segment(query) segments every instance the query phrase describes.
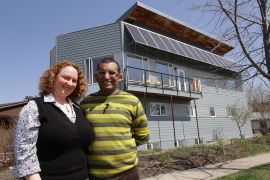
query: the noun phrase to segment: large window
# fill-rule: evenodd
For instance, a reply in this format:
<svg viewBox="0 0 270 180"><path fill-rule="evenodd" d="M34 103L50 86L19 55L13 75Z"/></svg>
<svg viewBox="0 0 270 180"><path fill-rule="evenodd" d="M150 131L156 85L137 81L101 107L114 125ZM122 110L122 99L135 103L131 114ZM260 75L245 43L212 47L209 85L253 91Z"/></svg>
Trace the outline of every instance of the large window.
<svg viewBox="0 0 270 180"><path fill-rule="evenodd" d="M146 79L144 78L147 78L147 73L143 71L146 70L148 70L148 62L146 58L143 58L138 56L128 55L127 58L127 65L129 66L128 71L128 80L130 81L141 82L145 82Z"/></svg>
<svg viewBox="0 0 270 180"><path fill-rule="evenodd" d="M102 59L107 58L112 58L113 60L114 56L113 55L110 55L106 56L96 57L92 58L92 74L91 72L92 78L92 83L97 83L96 78L95 80L95 76L97 69L98 64Z"/></svg>
<svg viewBox="0 0 270 180"><path fill-rule="evenodd" d="M163 74L157 74L157 80L161 83L163 83L163 86L166 87L175 87L175 79L173 66L170 64L165 63L161 62L156 62L156 72L161 73Z"/></svg>
<svg viewBox="0 0 270 180"><path fill-rule="evenodd" d="M151 116L166 116L167 114L167 108L165 103L150 103L150 112Z"/></svg>

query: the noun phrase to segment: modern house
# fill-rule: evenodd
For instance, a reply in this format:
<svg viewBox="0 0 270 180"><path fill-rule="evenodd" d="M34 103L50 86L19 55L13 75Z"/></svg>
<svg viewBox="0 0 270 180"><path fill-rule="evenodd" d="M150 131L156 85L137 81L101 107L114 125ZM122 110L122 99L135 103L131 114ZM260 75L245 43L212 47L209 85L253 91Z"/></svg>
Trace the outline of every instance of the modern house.
<svg viewBox="0 0 270 180"><path fill-rule="evenodd" d="M69 59L80 65L84 70L89 86L89 93L97 92L99 88L94 78L98 61L105 57L111 57L118 60L125 78L121 85L121 89L130 92L139 98L144 106L149 122L151 133L149 144L141 147L141 149L162 148L167 148L176 146L210 142L218 138L230 139L239 137L239 132L236 124L231 119L227 106L234 103L247 104L247 100L242 88L238 83L241 78L240 70L234 62L223 57L228 52L234 48L230 45L220 41L214 37L141 3L137 2L120 17L116 22L109 24L60 35L56 37L56 44L51 53L51 64L64 59ZM252 136L252 128L249 120L242 129L246 137Z"/></svg>

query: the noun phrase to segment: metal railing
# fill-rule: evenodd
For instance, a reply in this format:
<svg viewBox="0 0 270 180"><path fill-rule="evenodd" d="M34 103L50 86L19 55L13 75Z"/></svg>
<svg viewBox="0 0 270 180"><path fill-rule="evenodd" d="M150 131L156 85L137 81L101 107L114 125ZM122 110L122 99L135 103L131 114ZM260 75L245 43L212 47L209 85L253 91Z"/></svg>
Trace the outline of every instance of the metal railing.
<svg viewBox="0 0 270 180"><path fill-rule="evenodd" d="M178 96L180 92L185 92L189 93L190 97L191 97L192 92L193 93L201 94L201 91L200 84L194 84L196 83L196 79L192 79L184 77L177 76L169 74L153 71L127 66L126 67L124 71L125 79L125 90L130 85L142 86L146 88L146 92L148 92L147 89L151 87L151 88L155 88L162 89L163 95L165 90L169 90L176 91Z"/></svg>

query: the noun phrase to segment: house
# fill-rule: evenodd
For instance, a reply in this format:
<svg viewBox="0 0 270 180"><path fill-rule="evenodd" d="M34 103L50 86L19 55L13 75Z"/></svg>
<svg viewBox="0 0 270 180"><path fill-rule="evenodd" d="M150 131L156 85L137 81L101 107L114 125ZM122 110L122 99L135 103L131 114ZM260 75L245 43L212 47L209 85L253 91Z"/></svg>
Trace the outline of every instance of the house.
<svg viewBox="0 0 270 180"><path fill-rule="evenodd" d="M251 116L251 122L252 130L254 134L259 134L270 133L270 113L268 112L262 113L264 112L253 112Z"/></svg>
<svg viewBox="0 0 270 180"><path fill-rule="evenodd" d="M17 102L4 104L0 104L0 127L8 127L14 123L16 121L20 111L23 106L27 104L27 101L20 101L22 102Z"/></svg>
<svg viewBox="0 0 270 180"><path fill-rule="evenodd" d="M63 34L56 37L56 43L50 54L52 64L63 59L69 59L80 65L84 70L89 86L89 93L97 92L99 88L94 77L98 62L105 57L112 57L118 61L125 76L120 88L127 91L138 97L144 106L149 122L151 133L149 144L141 147L141 149L162 148L168 148L176 146L210 142L218 138L229 139L239 137L239 132L237 126L231 119L227 106L236 102L246 105L247 99L242 87L239 83L241 77L240 70L234 62L222 56L234 48L230 45L220 41L212 36L139 2L137 2L129 9L115 22L105 25ZM243 133L246 137L252 136L252 128L249 120L242 129Z"/></svg>

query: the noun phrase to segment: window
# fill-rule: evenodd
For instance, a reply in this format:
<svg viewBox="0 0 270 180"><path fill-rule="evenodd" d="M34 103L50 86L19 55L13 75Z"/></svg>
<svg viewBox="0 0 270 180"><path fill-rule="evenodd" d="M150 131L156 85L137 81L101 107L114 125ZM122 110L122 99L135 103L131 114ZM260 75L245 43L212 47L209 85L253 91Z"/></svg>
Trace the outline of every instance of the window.
<svg viewBox="0 0 270 180"><path fill-rule="evenodd" d="M156 72L158 72L157 77L158 81L163 83L163 86L166 87L175 87L176 82L175 84L176 79L175 81L174 71L174 67L170 64L165 63L161 62L156 62ZM161 73L163 74L160 74Z"/></svg>
<svg viewBox="0 0 270 180"><path fill-rule="evenodd" d="M84 60L84 72L87 83L90 84L91 83L91 79L90 70L91 69L90 66L90 58L88 58Z"/></svg>
<svg viewBox="0 0 270 180"><path fill-rule="evenodd" d="M232 109L233 108L227 107L226 112L227 110L227 115L228 117L232 117L232 111L231 113Z"/></svg>
<svg viewBox="0 0 270 180"><path fill-rule="evenodd" d="M216 117L215 108L214 107L210 107L210 117Z"/></svg>
<svg viewBox="0 0 270 180"><path fill-rule="evenodd" d="M167 115L167 111L166 104L162 103L150 103L150 112L151 116L165 116Z"/></svg>
<svg viewBox="0 0 270 180"><path fill-rule="evenodd" d="M185 111L186 117L194 117L195 115L195 108L193 106L189 105L185 105Z"/></svg>
<svg viewBox="0 0 270 180"><path fill-rule="evenodd" d="M164 86L169 86L169 76L166 74L169 74L168 64L159 62L156 62L156 72L158 72L157 76L158 76L157 78L159 82L163 83ZM160 73L164 73L165 74L160 74Z"/></svg>
<svg viewBox="0 0 270 180"><path fill-rule="evenodd" d="M146 58L142 58L137 56L128 55L127 58L127 65L129 66L128 71L128 79L129 81L144 82L145 80L145 75L147 76L144 70L148 70L148 62ZM135 68L132 68L133 67Z"/></svg>
<svg viewBox="0 0 270 180"><path fill-rule="evenodd" d="M100 61L105 58L109 58L113 59L115 57L112 55L107 55L109 56L104 56L92 58L92 74L91 72L92 78L92 83L97 83L96 79L95 78L95 74L97 70L97 67Z"/></svg>

